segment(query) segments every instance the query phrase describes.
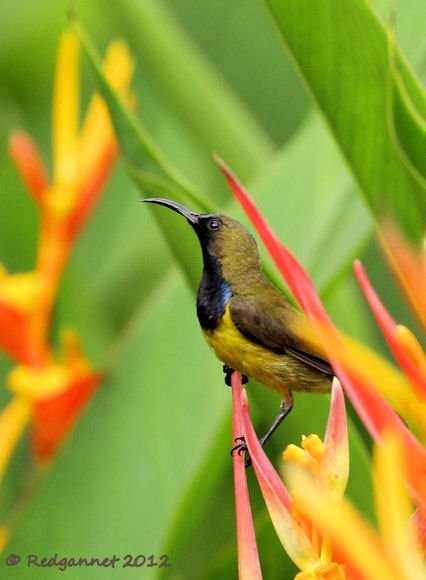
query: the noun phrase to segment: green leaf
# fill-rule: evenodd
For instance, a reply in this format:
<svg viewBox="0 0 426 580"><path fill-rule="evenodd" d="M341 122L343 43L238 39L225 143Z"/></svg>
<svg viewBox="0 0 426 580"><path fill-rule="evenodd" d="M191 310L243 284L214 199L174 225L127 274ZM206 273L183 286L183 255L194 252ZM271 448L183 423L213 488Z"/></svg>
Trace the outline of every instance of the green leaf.
<svg viewBox="0 0 426 580"><path fill-rule="evenodd" d="M399 223L410 238L420 240L425 228L426 204L425 190L408 169L390 136L387 118L389 69L386 31L365 0L285 0L266 0L280 32L314 100L322 112L362 192L378 218L390 216ZM398 67L404 77L406 85L410 84L410 94L413 101L417 102L423 99L419 85L414 81L414 75L403 57L398 53Z"/></svg>
<svg viewBox="0 0 426 580"><path fill-rule="evenodd" d="M274 150L274 145L262 127L252 115L245 104L229 86L214 66L190 40L172 18L170 11L166 11L157 0L145 0L141 3L130 0L122 0L112 5L115 17L126 29L145 65L154 75L156 82L161 85L168 96L180 109L191 125L198 132L210 151L217 150L234 168L245 179L250 178L261 164L267 160Z"/></svg>
<svg viewBox="0 0 426 580"><path fill-rule="evenodd" d="M311 114L288 144L272 158L249 187L263 213L279 238L295 255L312 277L316 286L323 295L341 274L349 269L350 264L362 247L371 238L373 227L372 221L363 201L357 193L346 167L341 162L338 148L321 121L318 114ZM264 255L264 260L269 266L270 258ZM309 159L309 171L305 170Z"/></svg>
<svg viewBox="0 0 426 580"><path fill-rule="evenodd" d="M403 159L414 176L426 192L426 94L423 102L418 102L418 109L409 94L410 86L405 84L403 76L400 74L396 57L396 50L394 33L392 29L388 34L389 55L391 72L390 85L390 111L389 118L390 130Z"/></svg>

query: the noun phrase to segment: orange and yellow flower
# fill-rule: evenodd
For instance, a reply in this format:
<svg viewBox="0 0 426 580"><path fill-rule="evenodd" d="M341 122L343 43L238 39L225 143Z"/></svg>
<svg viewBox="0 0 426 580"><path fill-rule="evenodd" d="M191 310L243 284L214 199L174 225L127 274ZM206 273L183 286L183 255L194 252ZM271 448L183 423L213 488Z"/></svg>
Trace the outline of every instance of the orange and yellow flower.
<svg viewBox="0 0 426 580"><path fill-rule="evenodd" d="M239 430L234 430L234 436L237 432L239 437L244 437L257 478L269 513L277 534L286 552L302 572L297 576L298 580L311 578L326 579L336 579L345 578L341 564L333 560L332 545L327 536L322 533L321 528L314 526L303 505L300 500L299 493L290 492L279 477L260 445L250 421L247 398L241 384L240 376L235 372L232 377L233 399L233 415L238 418ZM341 500L346 486L349 470L349 460L346 416L342 389L336 378L333 384L331 407L324 443L315 434L303 439L301 448L289 444L283 455L285 462L298 464L313 478L320 489L337 503ZM244 460L244 456L234 453L234 473L239 473L239 477L235 481L235 490L237 509L237 524L240 578L261 578L260 567L249 505L248 496L244 491L246 485ZM250 542L246 536L253 537ZM244 556L240 557L242 551Z"/></svg>
<svg viewBox="0 0 426 580"><path fill-rule="evenodd" d="M92 97L85 118L80 128L79 41L72 32L66 31L60 40L54 81L52 137L53 161L53 174L50 178L35 143L27 133L20 131L10 137L10 152L18 171L40 212L40 228L36 264L33 271L11 274L0 266L0 349L18 364L8 375L7 385L14 396L0 415L0 481L18 440L26 425L31 421L33 450L38 463L50 460L67 435L80 412L102 380L102 374L94 369L83 353L76 331L63 331L62 354L57 357L49 343L51 316L62 273L77 236L98 200L116 158L118 147L105 103L97 94ZM128 88L133 72L133 63L124 44L116 41L109 46L104 63L104 70L109 82L126 104L130 106L133 100Z"/></svg>

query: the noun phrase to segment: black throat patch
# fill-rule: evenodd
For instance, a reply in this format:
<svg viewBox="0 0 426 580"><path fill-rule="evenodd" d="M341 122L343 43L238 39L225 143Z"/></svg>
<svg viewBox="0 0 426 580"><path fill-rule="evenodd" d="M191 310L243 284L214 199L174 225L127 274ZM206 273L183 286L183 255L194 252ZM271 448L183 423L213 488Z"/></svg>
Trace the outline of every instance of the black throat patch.
<svg viewBox="0 0 426 580"><path fill-rule="evenodd" d="M197 314L201 327L206 330L213 330L218 324L225 312L227 304L232 296L232 291L230 286L223 277L220 265L217 258L205 253L204 258L204 268L202 277L197 296Z"/></svg>

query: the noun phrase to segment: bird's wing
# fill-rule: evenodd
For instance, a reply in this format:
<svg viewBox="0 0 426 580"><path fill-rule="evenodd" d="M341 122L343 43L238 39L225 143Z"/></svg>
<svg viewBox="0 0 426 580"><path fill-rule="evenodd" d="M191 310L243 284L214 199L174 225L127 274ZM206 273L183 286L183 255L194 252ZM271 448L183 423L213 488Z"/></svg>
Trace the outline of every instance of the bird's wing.
<svg viewBox="0 0 426 580"><path fill-rule="evenodd" d="M252 298L240 296L233 296L228 304L232 321L241 333L248 339L277 353L290 355L328 375L333 376L334 372L331 366L322 356L322 351L318 344L313 338L312 332L308 328L308 322L303 315L287 303L275 305L263 300L257 296Z"/></svg>
<svg viewBox="0 0 426 580"><path fill-rule="evenodd" d="M310 366L311 366L322 372L327 375L334 376L334 372L330 364L326 361L312 354L305 352L302 350L289 346L287 346L286 350L287 354L289 354Z"/></svg>

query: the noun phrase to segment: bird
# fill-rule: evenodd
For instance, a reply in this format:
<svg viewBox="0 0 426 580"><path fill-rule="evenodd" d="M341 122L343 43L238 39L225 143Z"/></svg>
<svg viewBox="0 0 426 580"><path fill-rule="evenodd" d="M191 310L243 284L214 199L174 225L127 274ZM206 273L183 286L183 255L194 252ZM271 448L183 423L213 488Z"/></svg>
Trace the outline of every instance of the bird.
<svg viewBox="0 0 426 580"><path fill-rule="evenodd" d="M186 218L199 240L203 259L203 269L197 295L197 315L205 340L223 364L227 384L230 385L230 377L234 370L238 371L244 378L248 377L277 392L281 398L279 413L266 433L259 440L262 447L293 408L293 391L303 391L321 393L330 391L334 373L323 348L303 313L294 307L263 273L256 241L247 228L233 218L217 213L198 213L177 202L163 198L146 198L141 201L164 206ZM237 445L232 449L245 450L244 442Z"/></svg>

